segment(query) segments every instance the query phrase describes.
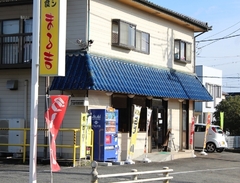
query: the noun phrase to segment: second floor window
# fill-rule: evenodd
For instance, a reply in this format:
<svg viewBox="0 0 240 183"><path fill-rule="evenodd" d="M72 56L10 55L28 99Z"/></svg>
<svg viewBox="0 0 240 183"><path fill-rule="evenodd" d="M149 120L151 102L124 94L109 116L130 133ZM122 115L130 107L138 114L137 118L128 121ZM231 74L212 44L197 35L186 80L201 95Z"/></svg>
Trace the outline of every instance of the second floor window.
<svg viewBox="0 0 240 183"><path fill-rule="evenodd" d="M136 51L138 51L144 53L149 54L149 49L150 35L147 33L137 30L136 33Z"/></svg>
<svg viewBox="0 0 240 183"><path fill-rule="evenodd" d="M15 34L19 34L20 28L20 24L19 20L7 20L2 22L2 35L6 35L3 37L2 38L2 59L3 61L1 62L5 63L9 62L9 58L10 59L10 63L15 64L13 63L18 63L18 54L19 56L18 49L19 37L17 36L9 36Z"/></svg>
<svg viewBox="0 0 240 183"><path fill-rule="evenodd" d="M0 30L0 40L1 44L0 47L0 63L5 64L13 64L26 63L30 61L31 61L32 53L32 19L18 19L14 20L4 20L0 21L0 27L2 27L2 30Z"/></svg>
<svg viewBox="0 0 240 183"><path fill-rule="evenodd" d="M187 62L191 62L191 43L189 43L179 39L175 39L177 40L174 40L174 60L177 61Z"/></svg>
<svg viewBox="0 0 240 183"><path fill-rule="evenodd" d="M145 54L149 54L150 52L150 34L136 29L136 25L133 24L119 19L113 19L112 22L112 45L115 46L123 48L137 51Z"/></svg>
<svg viewBox="0 0 240 183"><path fill-rule="evenodd" d="M215 85L214 87L215 97L220 98L221 98L221 86Z"/></svg>
<svg viewBox="0 0 240 183"><path fill-rule="evenodd" d="M136 25L131 24L118 19L114 19L112 22L112 45L121 47L129 49L135 49L136 45Z"/></svg>

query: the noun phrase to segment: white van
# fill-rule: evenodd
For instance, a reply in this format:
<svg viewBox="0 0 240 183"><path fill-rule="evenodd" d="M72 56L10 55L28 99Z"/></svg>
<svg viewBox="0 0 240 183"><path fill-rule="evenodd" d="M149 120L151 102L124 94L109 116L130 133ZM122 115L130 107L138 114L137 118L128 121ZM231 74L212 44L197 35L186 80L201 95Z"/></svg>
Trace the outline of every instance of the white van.
<svg viewBox="0 0 240 183"><path fill-rule="evenodd" d="M211 124L208 131L206 138L206 144L205 148L207 151L208 152L213 152L217 151L218 152L222 152L226 147L227 149L227 144L226 140L225 135L220 126L214 125ZM195 124L194 141L194 149L203 149L204 140L206 127L206 124L198 123L199 124Z"/></svg>

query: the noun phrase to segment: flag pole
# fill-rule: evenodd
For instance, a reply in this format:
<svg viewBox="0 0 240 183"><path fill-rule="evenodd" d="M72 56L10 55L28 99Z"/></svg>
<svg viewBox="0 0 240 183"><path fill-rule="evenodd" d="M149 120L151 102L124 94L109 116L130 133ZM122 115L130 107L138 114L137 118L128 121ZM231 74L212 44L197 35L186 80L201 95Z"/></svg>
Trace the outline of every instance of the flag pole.
<svg viewBox="0 0 240 183"><path fill-rule="evenodd" d="M36 169L37 163L37 138L38 118L38 93L39 73L39 41L40 21L40 0L34 0L33 3L33 21L32 48L32 62L31 83L31 106L30 127L30 143L29 172L29 183L37 183L37 173Z"/></svg>
<svg viewBox="0 0 240 183"><path fill-rule="evenodd" d="M211 121L210 117L210 113L208 113L207 117L207 121L206 126L204 138L203 149L200 153L200 155L207 155L207 154L204 150L206 146L206 142L207 136Z"/></svg>
<svg viewBox="0 0 240 183"><path fill-rule="evenodd" d="M146 163L150 163L151 161L147 156L148 152L147 154L148 149L147 144L148 146L148 134L149 128L151 117L152 110L147 107L147 112L146 110L147 115L146 124L146 131L145 138L144 147L144 151L145 157L143 158L143 162Z"/></svg>
<svg viewBox="0 0 240 183"><path fill-rule="evenodd" d="M50 152L51 147L50 149L51 139L51 135L50 131L49 124L47 124L47 128L48 132L47 130L48 136L48 147L50 155L48 156L51 156L51 150ZM49 99L48 101L49 95L47 96L46 94L46 104L47 112L46 110L47 118L47 119L51 119L49 117L49 109L48 111L49 107ZM50 171L51 183L53 183L53 174L51 164L52 166L52 159L50 158L49 157L50 161Z"/></svg>

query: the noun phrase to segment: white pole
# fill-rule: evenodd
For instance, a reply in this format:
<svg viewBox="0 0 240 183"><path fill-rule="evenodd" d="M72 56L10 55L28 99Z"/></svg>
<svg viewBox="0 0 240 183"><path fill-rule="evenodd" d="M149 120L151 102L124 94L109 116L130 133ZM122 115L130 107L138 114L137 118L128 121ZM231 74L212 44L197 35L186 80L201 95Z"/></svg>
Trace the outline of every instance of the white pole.
<svg viewBox="0 0 240 183"><path fill-rule="evenodd" d="M34 0L33 3L33 21L32 52L32 65L31 86L31 107L30 128L30 150L29 165L30 163L29 170L29 183L36 183L37 181L37 173L36 169L37 161L37 138L38 118L38 96L39 64L39 41L40 21L40 0Z"/></svg>

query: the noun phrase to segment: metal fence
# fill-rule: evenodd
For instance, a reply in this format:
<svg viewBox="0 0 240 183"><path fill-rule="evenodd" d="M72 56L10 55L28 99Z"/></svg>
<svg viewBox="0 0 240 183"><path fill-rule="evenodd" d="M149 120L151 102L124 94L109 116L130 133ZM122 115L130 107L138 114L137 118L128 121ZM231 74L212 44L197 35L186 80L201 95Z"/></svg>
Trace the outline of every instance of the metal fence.
<svg viewBox="0 0 240 183"><path fill-rule="evenodd" d="M123 177L130 176L129 179L122 181L110 182L113 183L129 183L146 182L161 181L164 183L169 183L170 180L174 178L168 174L171 172L173 172L173 169L169 169L168 167L163 167L163 170L144 171L139 172L135 169L132 169L132 172L123 173L109 174L99 175L97 171L98 163L95 161L93 161L91 165L92 167L91 179L91 183L98 183L98 180L103 179L105 179L113 177ZM139 179L138 176L141 175L145 175L148 174L157 174L158 177L149 178L143 178ZM106 182L106 180L103 181Z"/></svg>

